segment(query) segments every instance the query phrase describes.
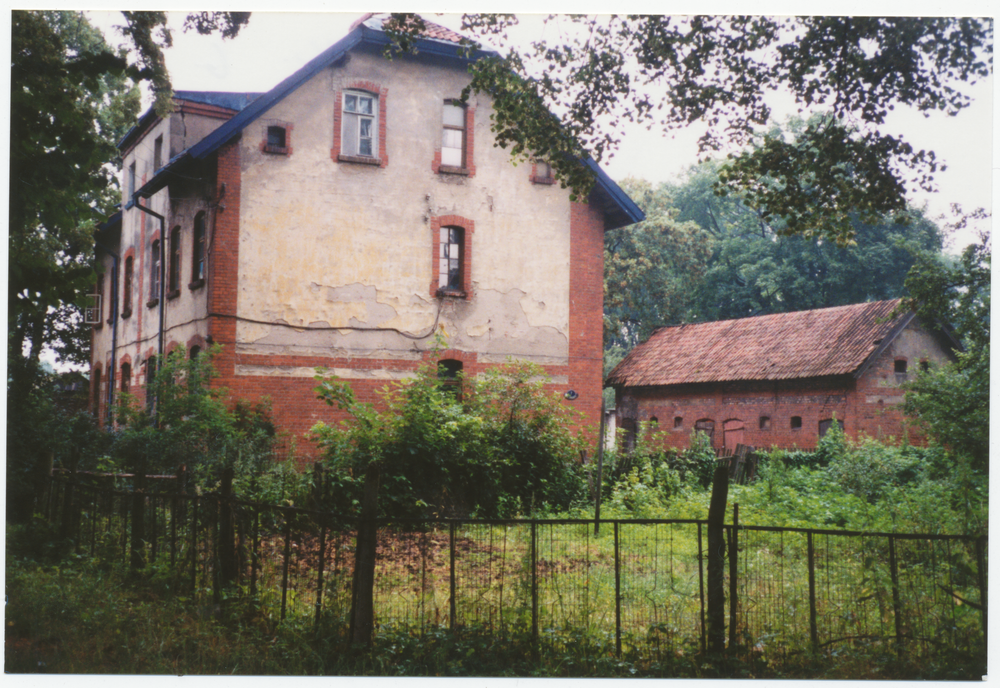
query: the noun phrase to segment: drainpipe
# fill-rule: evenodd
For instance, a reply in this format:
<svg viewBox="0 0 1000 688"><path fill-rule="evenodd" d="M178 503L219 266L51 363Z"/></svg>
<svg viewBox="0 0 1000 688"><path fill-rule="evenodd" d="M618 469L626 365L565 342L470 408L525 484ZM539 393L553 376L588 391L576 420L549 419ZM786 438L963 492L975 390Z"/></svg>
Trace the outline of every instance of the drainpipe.
<svg viewBox="0 0 1000 688"><path fill-rule="evenodd" d="M160 288L158 309L159 315L157 370L159 370L162 366L165 313L165 246L168 238L165 234L165 217L146 207L140 204L137 199L135 203L135 207L144 212L154 217L159 221L160 229Z"/></svg>
<svg viewBox="0 0 1000 688"><path fill-rule="evenodd" d="M118 312L118 281L120 262L120 256L94 236L95 245L99 246L113 258L112 274L114 279L110 289L111 293L112 339L110 370L108 372L108 386L106 412L107 416L107 425L109 430L113 419L113 399L115 384Z"/></svg>

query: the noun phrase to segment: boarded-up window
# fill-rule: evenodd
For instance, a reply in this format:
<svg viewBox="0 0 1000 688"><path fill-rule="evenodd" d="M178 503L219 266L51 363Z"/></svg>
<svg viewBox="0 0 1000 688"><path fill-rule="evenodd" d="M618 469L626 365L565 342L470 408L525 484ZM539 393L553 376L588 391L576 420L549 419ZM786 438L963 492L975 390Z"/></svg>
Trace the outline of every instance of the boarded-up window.
<svg viewBox="0 0 1000 688"><path fill-rule="evenodd" d="M695 422L695 430L698 431L703 432L708 435L711 440L713 438L715 425L713 420L707 419L702 419Z"/></svg>
<svg viewBox="0 0 1000 688"><path fill-rule="evenodd" d="M835 422L842 432L843 430L843 424L840 420L832 419L827 419L819 421L819 437L822 438L830 429Z"/></svg>

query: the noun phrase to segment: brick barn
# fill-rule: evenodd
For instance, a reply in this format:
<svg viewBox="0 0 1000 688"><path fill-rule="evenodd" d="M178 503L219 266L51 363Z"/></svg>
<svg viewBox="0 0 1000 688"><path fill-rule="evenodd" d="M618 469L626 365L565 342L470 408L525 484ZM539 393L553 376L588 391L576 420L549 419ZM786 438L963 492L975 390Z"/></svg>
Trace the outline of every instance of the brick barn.
<svg viewBox="0 0 1000 688"><path fill-rule="evenodd" d="M658 430L667 431L669 447L687 448L693 429L708 433L716 450L743 444L760 447L813 449L834 421L839 423L849 437L901 438L907 432L911 441L919 441L898 407L904 398L900 386L918 369L951 360L958 343L946 332L921 321L910 311L893 318L899 299L798 312L661 328L636 348L610 373L606 383L616 389L617 425L625 430L625 447L632 446L640 423L654 424Z"/></svg>
<svg viewBox="0 0 1000 688"><path fill-rule="evenodd" d="M335 421L338 413L315 398L314 368L323 367L350 383L361 400L372 401L387 382L405 379L430 358L436 332L445 333L448 349L437 357L448 371L474 375L509 358L536 362L551 376L551 389L584 414L586 425L598 427L602 393L603 232L644 219L640 208L590 160L597 181L589 198L577 203L553 179L545 159L515 166L490 129L491 100L481 93L459 100L470 79L468 65L488 53L466 54L456 33L428 21L416 54L385 59L384 15L364 15L342 39L267 93L175 92L174 111L162 117L147 111L119 144L124 172L122 211L104 225L97 238L98 292L102 297L92 340L90 407L101 417L123 390L142 400L159 356L180 345L195 353L214 343L222 346L216 383L240 399L271 398L277 424L309 452L308 431L318 421Z"/></svg>

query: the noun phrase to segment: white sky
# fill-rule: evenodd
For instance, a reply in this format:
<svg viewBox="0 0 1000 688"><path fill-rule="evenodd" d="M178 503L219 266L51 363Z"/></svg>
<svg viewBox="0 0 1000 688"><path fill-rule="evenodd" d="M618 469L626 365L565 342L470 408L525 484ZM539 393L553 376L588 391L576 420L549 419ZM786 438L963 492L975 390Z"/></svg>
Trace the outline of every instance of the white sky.
<svg viewBox="0 0 1000 688"><path fill-rule="evenodd" d="M346 34L351 23L361 14L326 11L254 12L249 24L235 40L225 41L216 36L205 37L180 31L185 13L171 13L170 19L174 32L174 46L165 53L175 90L267 91ZM947 212L951 203L960 203L966 210L992 206L992 157L997 143L993 136L994 96L991 78L972 87L964 86L975 102L955 118L936 113L927 118L915 111L895 110L886 129L902 135L917 149L931 149L947 163L947 171L937 173L938 193L912 192L910 202L918 206L926 204L932 218ZM621 148L602 166L616 181L632 175L656 182L671 180L698 160L696 141L704 129L698 125L672 136L625 123ZM931 3L902 5L898 3L839 4L826 12L866 14L957 13L980 16L994 11L985 3ZM545 27L539 15L523 15L518 41L554 36L553 27ZM90 12L91 20L107 32L112 45L120 41L110 27L122 23L120 12ZM460 14L434 15L432 11L420 10L428 19L459 30ZM789 97L783 110L775 106L775 118L780 120L796 111ZM951 250L956 252L972 238L970 234L957 238ZM694 10L700 12L727 11L703 5ZM675 10L664 4L652 11ZM585 7L575 4L572 11L583 11ZM767 11L783 11L779 5ZM315 9L330 8L317 3ZM819 5L812 13L823 11Z"/></svg>

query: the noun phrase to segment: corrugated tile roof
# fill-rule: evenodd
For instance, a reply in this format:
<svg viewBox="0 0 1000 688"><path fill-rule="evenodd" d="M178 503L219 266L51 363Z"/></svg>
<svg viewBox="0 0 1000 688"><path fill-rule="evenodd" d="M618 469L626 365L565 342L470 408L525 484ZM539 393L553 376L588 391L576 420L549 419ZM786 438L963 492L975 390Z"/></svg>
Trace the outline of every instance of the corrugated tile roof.
<svg viewBox="0 0 1000 688"><path fill-rule="evenodd" d="M711 382L790 379L855 373L908 316L904 314L892 320L891 315L900 300L889 300L813 310L669 327L658 330L644 343L636 347L609 375L608 384L619 386L655 386Z"/></svg>
<svg viewBox="0 0 1000 688"><path fill-rule="evenodd" d="M459 44L464 40L463 36L445 27L421 17L424 23L424 29L421 33L421 37L453 43ZM352 24L350 28L352 30L362 24L376 30L382 30L383 26L390 18L389 13L367 13Z"/></svg>

